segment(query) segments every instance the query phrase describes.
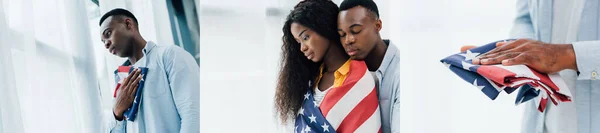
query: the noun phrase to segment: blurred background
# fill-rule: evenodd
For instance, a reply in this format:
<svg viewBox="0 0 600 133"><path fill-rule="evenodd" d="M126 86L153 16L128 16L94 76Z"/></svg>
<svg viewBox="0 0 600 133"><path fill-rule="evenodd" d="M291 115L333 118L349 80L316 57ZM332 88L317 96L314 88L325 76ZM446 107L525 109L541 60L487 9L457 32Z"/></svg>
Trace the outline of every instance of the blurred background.
<svg viewBox="0 0 600 133"><path fill-rule="evenodd" d="M494 41L507 38L515 15L516 0L489 1L471 0L429 0L425 1L415 0L374 0L378 4L383 24L382 37L390 39L399 48L401 64L401 120L400 124L402 133L475 133L479 132L494 133L520 132L523 107L514 105L515 95L501 94L494 102L470 84L465 82L438 61L444 57L457 53L462 45L482 45ZM282 125L277 119L273 101L280 60L282 28L285 17L299 0L202 0L200 4L201 62L201 132L215 133L226 132L259 132L280 133L291 132L291 126ZM332 0L339 5L342 0Z"/></svg>
<svg viewBox="0 0 600 133"><path fill-rule="evenodd" d="M199 17L197 8L200 0L0 0L0 85L0 133L38 133L42 132L71 133L90 133L105 132L105 120L112 119L112 99L115 83L113 71L127 59L113 56L104 48L104 44L100 41L99 20L102 14L116 8L124 8L129 10L138 18L141 34L146 40L155 42L159 45L176 45L183 48L196 58L197 63L200 63L199 44Z"/></svg>

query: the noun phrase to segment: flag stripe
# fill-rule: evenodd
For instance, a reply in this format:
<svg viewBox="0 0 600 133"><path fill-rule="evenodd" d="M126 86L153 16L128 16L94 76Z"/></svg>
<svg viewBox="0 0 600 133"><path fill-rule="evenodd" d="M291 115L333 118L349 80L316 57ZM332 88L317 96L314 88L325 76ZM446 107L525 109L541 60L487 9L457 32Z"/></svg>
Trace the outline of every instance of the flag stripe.
<svg viewBox="0 0 600 133"><path fill-rule="evenodd" d="M119 66L117 71L120 72L124 72L129 73L130 69L131 71L131 66Z"/></svg>
<svg viewBox="0 0 600 133"><path fill-rule="evenodd" d="M345 132L357 132L362 133L366 131L369 132L374 132L381 126L380 121L380 114L378 111L377 97L377 93L375 89L372 90L370 94L361 101L348 115L342 122L336 131ZM364 131L357 131L358 127L365 128L360 130L366 130ZM368 122L366 121L370 119L374 119L372 120ZM374 117L373 115L377 115Z"/></svg>
<svg viewBox="0 0 600 133"><path fill-rule="evenodd" d="M494 65L486 65L482 66L479 66L476 71L479 74L497 83L504 85L505 86L509 86L505 83L504 78L512 76L513 78L516 74L510 71L503 69L498 69L498 67Z"/></svg>
<svg viewBox="0 0 600 133"><path fill-rule="evenodd" d="M341 86L332 88L331 89L324 97L320 106L321 112L322 112L324 116L329 116L328 115L330 111L341 99L343 97L350 91L351 91L353 87L355 87L358 82L369 82L367 81L361 81L366 78L370 78L364 75L369 73L368 72L366 66L364 62L356 61L352 60L350 66L350 71L348 72L348 76L345 80ZM372 78L370 82L371 82L372 86L375 86ZM361 85L357 87L365 87L365 85ZM351 97L354 98L359 98L357 97ZM364 97L360 97L361 99Z"/></svg>
<svg viewBox="0 0 600 133"><path fill-rule="evenodd" d="M378 106L377 109L374 114L372 114L370 118L365 121L359 128L354 131L357 133L365 133L380 132L381 128L381 119L380 110Z"/></svg>
<svg viewBox="0 0 600 133"><path fill-rule="evenodd" d="M556 74L549 74L548 77L550 78L551 82L552 82L559 88L555 90L558 92L561 92L561 94L570 95L570 91L561 91L560 87L561 88L568 88L568 87L566 83L561 77L558 73L554 73Z"/></svg>
<svg viewBox="0 0 600 133"><path fill-rule="evenodd" d="M375 86L372 77L369 75L365 75L354 85L354 89L351 89L337 101L338 104L333 105L327 114L323 113L326 118L332 125L336 130L344 118L372 91L372 89L363 89L366 88L372 88ZM323 101L325 103L328 95L326 95ZM363 73L367 73L367 71L363 71ZM329 94L333 92L329 92Z"/></svg>
<svg viewBox="0 0 600 133"><path fill-rule="evenodd" d="M539 80L547 86L551 88L554 88L555 90L559 90L558 86L555 85L546 74L543 74L539 73L532 69L528 68L529 69L531 70L529 71L534 71L532 72L536 75L535 76L539 77Z"/></svg>
<svg viewBox="0 0 600 133"><path fill-rule="evenodd" d="M114 92L114 97L116 98L119 87L120 89L121 83L118 83Z"/></svg>

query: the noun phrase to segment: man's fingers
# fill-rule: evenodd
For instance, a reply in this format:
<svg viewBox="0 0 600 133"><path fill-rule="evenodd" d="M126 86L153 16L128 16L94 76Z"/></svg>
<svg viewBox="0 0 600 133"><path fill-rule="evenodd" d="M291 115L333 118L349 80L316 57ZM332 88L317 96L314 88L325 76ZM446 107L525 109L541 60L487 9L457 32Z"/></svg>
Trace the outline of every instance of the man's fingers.
<svg viewBox="0 0 600 133"><path fill-rule="evenodd" d="M472 64L476 65L480 65L480 59L478 58L474 58L476 59L472 59Z"/></svg>
<svg viewBox="0 0 600 133"><path fill-rule="evenodd" d="M130 80L133 76L134 75L130 74L123 80L122 85L123 87L121 88L125 88L127 87L124 87L128 85ZM136 71L134 69L134 71L132 73Z"/></svg>
<svg viewBox="0 0 600 133"><path fill-rule="evenodd" d="M508 53L519 52L523 52L524 50L528 50L523 46L525 46L524 44L520 44L518 45L510 46L510 49L505 49L500 51L496 51L492 53L486 53L484 54L479 56L479 59L483 60L484 59L491 58L495 58L499 56L504 55ZM507 43L503 43L505 44L500 44L502 48L502 46L511 45Z"/></svg>
<svg viewBox="0 0 600 133"><path fill-rule="evenodd" d="M136 76L137 77L136 73L138 73L138 69L136 68L137 69L133 69L129 75L130 76L127 76L123 82L123 86L129 86L130 83L131 85L131 81L135 80Z"/></svg>
<svg viewBox="0 0 600 133"><path fill-rule="evenodd" d="M529 64L527 63L528 59L527 56L523 54L521 54L513 58L510 58L502 60L502 65L506 66L517 65L523 64L525 65Z"/></svg>
<svg viewBox="0 0 600 133"><path fill-rule="evenodd" d="M142 78L143 77L139 76L134 80L135 81L131 83L130 93L136 94L135 93L137 89L137 85L138 86L140 81Z"/></svg>
<svg viewBox="0 0 600 133"><path fill-rule="evenodd" d="M466 46L462 46L460 49L461 52L464 52L468 50L476 47L477 46L469 45L464 45Z"/></svg>
<svg viewBox="0 0 600 133"><path fill-rule="evenodd" d="M512 41L508 41L504 42L498 42L496 43L496 47L500 47L511 42L514 42Z"/></svg>
<svg viewBox="0 0 600 133"><path fill-rule="evenodd" d="M495 53L479 56L480 61L481 60L491 58L496 58L500 56L502 56L509 53L519 52L521 51L517 51L520 49L518 49L519 47L511 49L507 50L501 51Z"/></svg>
<svg viewBox="0 0 600 133"><path fill-rule="evenodd" d="M489 65L498 64L502 63L503 60L513 58L519 55L521 53L513 52L508 52L510 53L506 53L498 55L492 58L481 59L480 63L484 65Z"/></svg>
<svg viewBox="0 0 600 133"><path fill-rule="evenodd" d="M485 56L497 53L503 51L509 50L519 46L524 43L528 41L529 40L524 39L520 39L515 41L504 42L500 43L500 46L498 46L498 43L496 43L497 47L481 55L481 57L485 57Z"/></svg>
<svg viewBox="0 0 600 133"><path fill-rule="evenodd" d="M135 70L136 72L133 78L136 78L140 75L141 71L139 68L136 68Z"/></svg>
<svg viewBox="0 0 600 133"><path fill-rule="evenodd" d="M133 85L135 86L131 86L134 88L131 89L132 91L130 95L130 96L134 97L136 94L138 86L138 84Z"/></svg>

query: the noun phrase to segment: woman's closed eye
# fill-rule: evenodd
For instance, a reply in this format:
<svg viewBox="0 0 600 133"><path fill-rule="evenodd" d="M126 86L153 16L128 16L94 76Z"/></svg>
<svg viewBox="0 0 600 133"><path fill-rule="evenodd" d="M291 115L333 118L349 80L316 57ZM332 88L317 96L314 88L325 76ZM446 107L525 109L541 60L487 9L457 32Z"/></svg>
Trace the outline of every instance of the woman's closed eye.
<svg viewBox="0 0 600 133"><path fill-rule="evenodd" d="M306 36L302 37L302 40L305 41L309 39L309 35L304 35Z"/></svg>

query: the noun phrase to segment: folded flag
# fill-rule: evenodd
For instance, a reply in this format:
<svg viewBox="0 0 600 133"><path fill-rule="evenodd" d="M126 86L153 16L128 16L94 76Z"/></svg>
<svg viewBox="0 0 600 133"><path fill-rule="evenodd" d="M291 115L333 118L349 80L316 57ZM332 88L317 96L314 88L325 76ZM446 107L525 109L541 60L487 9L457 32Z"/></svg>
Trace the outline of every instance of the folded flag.
<svg viewBox="0 0 600 133"><path fill-rule="evenodd" d="M142 67L137 67L141 70L140 74L142 78L139 83L132 106L127 109L124 113L126 120L130 121L134 121L140 104L141 102L142 90L144 86L146 75L148 71L148 68ZM116 72L115 70L115 79L117 83L117 85L115 89L114 96L116 98L118 90L123 82L126 77L127 79L128 75L136 68L129 66L119 66L117 70Z"/></svg>
<svg viewBox="0 0 600 133"><path fill-rule="evenodd" d="M374 80L372 76L367 69L363 61L359 61L351 60L350 69L346 78L341 85L330 89L325 96L320 106L315 102L312 89L304 95L304 100L296 118L294 132L301 133L309 132L324 133L364 133L369 133L382 132L381 125L381 117L379 107L379 103Z"/></svg>
<svg viewBox="0 0 600 133"><path fill-rule="evenodd" d="M541 73L532 69L525 65L504 66L500 64L494 65L476 65L472 64L472 60L478 56L495 48L497 42L505 42L511 40L503 40L494 42L456 54L452 55L441 60L449 69L464 80L478 88L487 96L491 99L494 100L502 90L509 94L518 89L518 93L515 102L517 105L533 99L540 112L544 111L549 99L554 105L558 105L561 102L571 102L571 94L565 82L558 73L550 74Z"/></svg>

